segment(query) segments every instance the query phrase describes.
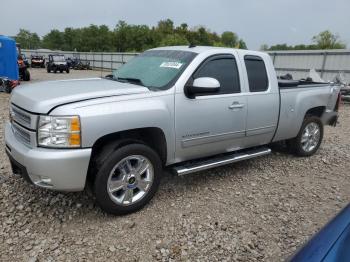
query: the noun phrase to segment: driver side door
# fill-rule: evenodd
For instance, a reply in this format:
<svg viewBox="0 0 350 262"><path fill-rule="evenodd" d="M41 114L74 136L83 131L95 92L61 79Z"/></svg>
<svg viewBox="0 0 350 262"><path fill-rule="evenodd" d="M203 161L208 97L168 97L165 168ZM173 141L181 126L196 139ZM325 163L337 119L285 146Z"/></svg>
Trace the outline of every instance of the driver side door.
<svg viewBox="0 0 350 262"><path fill-rule="evenodd" d="M202 62L192 75L186 85L191 84L196 78L207 77L214 78L219 81L220 85L219 91L212 93L197 94L193 97L187 97L185 93L186 86L184 88L184 92L176 93L175 98L175 115L176 137L176 152L177 160L180 161L208 156L216 154L238 150L242 147L246 129L247 99L241 91L241 82L237 59L234 54L224 54L211 56Z"/></svg>

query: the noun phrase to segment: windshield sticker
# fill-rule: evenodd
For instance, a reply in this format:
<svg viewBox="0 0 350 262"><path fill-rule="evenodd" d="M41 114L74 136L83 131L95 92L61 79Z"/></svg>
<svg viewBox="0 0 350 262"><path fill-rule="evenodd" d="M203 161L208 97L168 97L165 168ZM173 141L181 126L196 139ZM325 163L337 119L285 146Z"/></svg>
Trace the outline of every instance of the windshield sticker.
<svg viewBox="0 0 350 262"><path fill-rule="evenodd" d="M174 62L163 62L160 66L160 67L167 68L171 68L180 69L183 64L184 63Z"/></svg>

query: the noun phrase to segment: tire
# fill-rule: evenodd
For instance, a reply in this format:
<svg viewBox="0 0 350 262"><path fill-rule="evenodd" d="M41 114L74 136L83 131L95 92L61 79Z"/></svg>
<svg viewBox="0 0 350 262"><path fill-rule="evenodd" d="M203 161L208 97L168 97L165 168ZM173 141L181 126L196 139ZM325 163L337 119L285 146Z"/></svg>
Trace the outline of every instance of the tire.
<svg viewBox="0 0 350 262"><path fill-rule="evenodd" d="M142 144L129 144L113 150L108 150L108 147L100 153L97 159L95 177L93 184L93 192L96 198L97 203L105 212L116 215L125 215L139 210L145 206L152 198L158 189L162 173L162 164L158 155L154 150L147 146ZM117 189L112 193L108 192L113 180ZM138 173L136 170L140 167L149 167L143 172ZM137 159L141 159L139 163Z"/></svg>
<svg viewBox="0 0 350 262"><path fill-rule="evenodd" d="M301 127L300 131L296 137L287 141L287 146L290 152L298 156L304 157L311 156L316 153L322 142L324 130L323 125L319 117L313 116L307 116L304 120ZM316 131L309 132L307 130L314 130ZM312 128L317 128L318 132L317 130ZM307 143L309 143L309 149Z"/></svg>
<svg viewBox="0 0 350 262"><path fill-rule="evenodd" d="M6 85L5 88L5 92L9 94L12 92L12 88L8 85Z"/></svg>
<svg viewBox="0 0 350 262"><path fill-rule="evenodd" d="M57 69L55 67L54 71L55 75L57 73Z"/></svg>
<svg viewBox="0 0 350 262"><path fill-rule="evenodd" d="M23 80L26 81L30 81L30 73L28 69L27 68L24 72Z"/></svg>
<svg viewBox="0 0 350 262"><path fill-rule="evenodd" d="M63 70L60 70L60 73L63 73Z"/></svg>

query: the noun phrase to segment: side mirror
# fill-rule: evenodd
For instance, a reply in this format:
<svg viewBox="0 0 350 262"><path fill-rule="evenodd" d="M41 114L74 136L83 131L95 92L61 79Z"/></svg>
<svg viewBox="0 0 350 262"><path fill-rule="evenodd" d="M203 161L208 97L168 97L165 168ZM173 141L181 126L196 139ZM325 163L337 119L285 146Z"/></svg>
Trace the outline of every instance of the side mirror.
<svg viewBox="0 0 350 262"><path fill-rule="evenodd" d="M218 80L214 78L206 77L202 77L194 80L192 85L190 85L186 86L186 93L190 96L194 96L200 94L207 94L214 93L218 92L220 88L220 84Z"/></svg>

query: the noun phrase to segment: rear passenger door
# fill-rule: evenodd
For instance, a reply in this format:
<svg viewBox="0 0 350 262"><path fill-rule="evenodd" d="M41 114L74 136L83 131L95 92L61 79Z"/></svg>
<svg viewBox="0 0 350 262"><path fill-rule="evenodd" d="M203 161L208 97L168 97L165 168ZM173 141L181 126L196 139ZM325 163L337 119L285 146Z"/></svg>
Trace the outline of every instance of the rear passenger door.
<svg viewBox="0 0 350 262"><path fill-rule="evenodd" d="M181 93L176 93L175 100L176 105L175 108L176 141L176 154L180 161L231 151L241 148L245 135L246 116L247 112L246 101L246 97L241 95L241 82L239 70L236 57L232 54L214 55L204 60L195 70L188 81L192 81L197 78L206 77L214 78L220 82L220 89L218 93L204 94L199 94L192 98L187 97L183 89Z"/></svg>
<svg viewBox="0 0 350 262"><path fill-rule="evenodd" d="M277 126L279 110L279 96L278 89L273 86L273 81L268 77L275 74L268 72L268 68L273 68L272 64L268 57L252 54L246 53L247 54L241 53L241 61L244 63L246 82L248 86L247 100L248 104L246 136L246 147L266 144L270 142Z"/></svg>

